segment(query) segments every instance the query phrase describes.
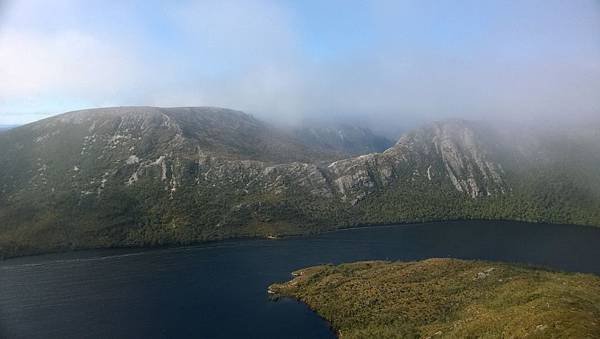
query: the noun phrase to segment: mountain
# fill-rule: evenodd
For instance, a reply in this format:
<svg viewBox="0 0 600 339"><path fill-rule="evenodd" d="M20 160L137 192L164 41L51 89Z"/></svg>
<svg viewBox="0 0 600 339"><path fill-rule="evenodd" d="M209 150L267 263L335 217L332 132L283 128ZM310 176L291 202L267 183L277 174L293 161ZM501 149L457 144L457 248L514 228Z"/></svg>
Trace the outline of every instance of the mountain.
<svg viewBox="0 0 600 339"><path fill-rule="evenodd" d="M305 144L314 149L321 149L329 151L333 151L348 157L377 152L381 152L393 145L393 142L384 137L375 134L368 128L346 124L339 124L341 125L324 127L309 127L305 126L294 130L295 136Z"/></svg>
<svg viewBox="0 0 600 339"><path fill-rule="evenodd" d="M359 225L453 219L503 219L600 225L600 132L594 128L557 133L532 129L492 127L485 124L456 120L434 123L403 135L396 144L385 151L341 159L339 148L316 147L294 133L288 133L240 112L211 107L187 108L121 107L71 112L16 128L0 135L0 254L9 256L59 250L99 247L182 244L236 237L315 233L329 229Z"/></svg>

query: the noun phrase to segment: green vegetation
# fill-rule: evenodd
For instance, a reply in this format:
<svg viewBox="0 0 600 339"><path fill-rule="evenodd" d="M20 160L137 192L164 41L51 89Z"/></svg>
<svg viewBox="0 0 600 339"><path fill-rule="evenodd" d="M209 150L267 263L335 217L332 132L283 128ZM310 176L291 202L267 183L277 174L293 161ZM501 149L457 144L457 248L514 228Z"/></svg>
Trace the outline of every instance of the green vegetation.
<svg viewBox="0 0 600 339"><path fill-rule="evenodd" d="M536 338L585 338L600 337L600 278L594 275L562 273L502 263L448 259L431 259L417 262L367 262L311 267L294 272L295 278L289 282L272 285L268 290L278 296L290 296L302 301L330 322L342 338L408 338L412 337L453 338L501 338L527 337Z"/></svg>
<svg viewBox="0 0 600 339"><path fill-rule="evenodd" d="M368 150L379 147L375 137L361 129L345 130L352 143L331 145L335 135L325 130L299 139L240 112L214 108L181 108L123 107L72 112L0 133L0 258L64 250L108 247L180 245L237 237L264 237L270 235L309 234L351 226L450 220L484 219L592 225L600 225L600 134L578 132L561 136L548 133L533 137L534 142L499 136L464 122L440 123L408 133L386 152L336 161L342 149L351 152L362 150L358 145L366 144Z"/></svg>

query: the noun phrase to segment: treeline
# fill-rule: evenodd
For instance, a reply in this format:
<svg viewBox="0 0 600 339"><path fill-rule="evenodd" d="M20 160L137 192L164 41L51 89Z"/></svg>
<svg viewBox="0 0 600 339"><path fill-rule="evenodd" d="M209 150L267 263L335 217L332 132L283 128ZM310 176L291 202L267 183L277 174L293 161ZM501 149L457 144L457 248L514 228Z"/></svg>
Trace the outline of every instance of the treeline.
<svg viewBox="0 0 600 339"><path fill-rule="evenodd" d="M560 172L537 171L527 175L511 175L506 187L513 187L505 193L474 199L458 191L446 180L435 181L411 180L407 177L397 181L396 185L372 193L355 205L342 201L339 196L327 197L312 195L307 188L295 187L279 194L258 192L240 195L238 187L184 184L172 192L151 178L141 180L133 186L109 185L101 193L85 194L74 190L58 192L43 200L35 195L24 195L13 201L1 201L0 220L6 220L0 233L0 253L3 257L52 251L100 247L181 245L237 237L262 237L270 235L310 234L337 228L362 225L472 219L505 220L592 225L600 225L600 198Z"/></svg>

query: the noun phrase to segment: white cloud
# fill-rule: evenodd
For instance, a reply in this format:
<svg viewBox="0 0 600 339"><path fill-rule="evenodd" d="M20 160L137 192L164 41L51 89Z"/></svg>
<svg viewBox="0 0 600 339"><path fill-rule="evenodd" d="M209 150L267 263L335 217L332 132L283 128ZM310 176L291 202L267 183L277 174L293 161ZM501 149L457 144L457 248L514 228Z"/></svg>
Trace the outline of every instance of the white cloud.
<svg viewBox="0 0 600 339"><path fill-rule="evenodd" d="M131 57L119 50L113 45L81 32L69 31L48 34L29 32L5 32L0 37L0 101L16 97L45 96L49 94L78 97L85 96L100 98L118 94L124 87L128 89L134 84L141 71Z"/></svg>
<svg viewBox="0 0 600 339"><path fill-rule="evenodd" d="M80 2L61 0L50 19L45 19L54 2L14 2L0 27L0 109L4 120L31 113L56 113L73 108L110 105L155 105L159 106L210 105L241 109L265 118L289 123L328 115L365 116L388 125L407 120L441 119L447 117L529 119L552 116L569 117L600 114L600 46L595 40L600 32L600 6L584 2L579 5L550 3L542 16L535 5L525 5L515 9L501 2L483 6L481 15L449 2L440 6L390 2L391 7L374 5L376 39L361 53L338 53L332 48L324 59L313 56L293 11L283 3L272 1L194 1L139 8L129 2L121 7L101 1ZM98 8L107 9L98 15L93 15ZM473 20L456 23L456 18ZM445 25L455 29L446 33ZM551 8L562 9L557 15ZM516 9L520 16L513 18Z"/></svg>

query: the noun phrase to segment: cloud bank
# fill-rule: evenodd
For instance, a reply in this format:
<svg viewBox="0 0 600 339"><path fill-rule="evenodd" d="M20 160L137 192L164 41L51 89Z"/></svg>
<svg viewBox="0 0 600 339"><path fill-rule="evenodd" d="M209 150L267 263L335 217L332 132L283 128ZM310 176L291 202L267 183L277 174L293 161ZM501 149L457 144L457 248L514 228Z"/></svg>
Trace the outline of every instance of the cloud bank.
<svg viewBox="0 0 600 339"><path fill-rule="evenodd" d="M243 1L184 1L167 4L157 1L9 1L0 7L0 123L22 123L72 109L118 105L146 105L169 106L211 105L240 109L275 122L290 124L341 116L358 119L374 125L400 125L450 117L517 121L546 120L582 120L600 117L600 4L595 1L377 1L372 3L343 1L321 2Z"/></svg>

